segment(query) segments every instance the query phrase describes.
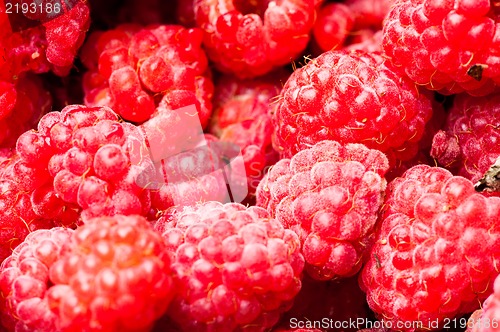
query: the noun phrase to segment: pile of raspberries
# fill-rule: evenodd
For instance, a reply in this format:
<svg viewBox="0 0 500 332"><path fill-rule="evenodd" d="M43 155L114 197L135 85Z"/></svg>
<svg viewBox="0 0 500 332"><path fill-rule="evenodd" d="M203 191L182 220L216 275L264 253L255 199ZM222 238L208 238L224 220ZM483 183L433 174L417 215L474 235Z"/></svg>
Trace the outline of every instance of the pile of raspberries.
<svg viewBox="0 0 500 332"><path fill-rule="evenodd" d="M500 332L500 1L493 0L115 0L0 0L0 332L358 332L425 331Z"/></svg>

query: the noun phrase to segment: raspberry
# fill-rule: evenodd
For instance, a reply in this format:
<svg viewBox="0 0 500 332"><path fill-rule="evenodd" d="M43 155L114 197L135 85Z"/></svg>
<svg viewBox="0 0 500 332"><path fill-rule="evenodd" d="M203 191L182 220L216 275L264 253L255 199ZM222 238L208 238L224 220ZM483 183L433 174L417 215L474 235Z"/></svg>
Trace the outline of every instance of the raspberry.
<svg viewBox="0 0 500 332"><path fill-rule="evenodd" d="M147 154L142 133L134 125L119 122L116 114L110 108L87 108L83 106L74 105L67 107L60 112L53 112L43 116L38 125L38 131L27 131L17 139L16 152L12 158L5 160L0 177L4 188L0 202L5 207L0 215L1 229L7 229L7 236L11 236L12 241L21 241L26 235L24 230L48 227L54 223L58 225L72 226L89 217L119 214L148 214L150 209L150 193L139 185L137 177L153 165Z"/></svg>
<svg viewBox="0 0 500 332"><path fill-rule="evenodd" d="M50 20L45 17L29 17L36 19L41 19L44 23L38 26L0 36L2 44L6 51L5 58L6 63L0 66L0 76L10 79L25 71L32 71L36 73L46 72L51 70L56 74L62 76L68 75L73 65L73 60L84 39L90 24L90 11L86 1L79 1L71 8L66 7L65 2L59 2L62 14ZM29 6L35 1L26 1L25 3ZM38 13L33 15L43 16L44 13ZM7 15L3 11L0 15Z"/></svg>
<svg viewBox="0 0 500 332"><path fill-rule="evenodd" d="M68 250L50 267L50 278L54 285L47 290L46 299L50 307L58 317L61 330L66 331L98 330L103 331L146 331L152 326L154 321L165 312L174 294L174 289L170 266L170 260L161 236L155 232L145 218L138 216L117 216L111 217L103 217L88 220L85 225L77 229L71 239Z"/></svg>
<svg viewBox="0 0 500 332"><path fill-rule="evenodd" d="M270 218L264 209L257 207L246 207L237 203L222 204L215 202L208 202L203 204L174 211L158 220L155 227L162 235L173 258L172 267L178 291L168 311L169 317L173 320L185 331L242 331L251 326L254 331L265 331L275 324L283 311L289 308L292 300L301 288L300 277L304 262L299 250L299 242L296 234L289 230L285 230L276 220Z"/></svg>
<svg viewBox="0 0 500 332"><path fill-rule="evenodd" d="M379 317L391 322L393 326L404 326L404 322L421 322L423 329L429 329L429 322L438 321L441 328L445 321L473 311L491 292L493 281L498 274L497 270L500 248L500 231L498 227L500 215L500 197L487 197L475 192L472 182L462 177L454 176L443 168L420 165L407 170L403 176L392 181L388 187L379 231L367 263L363 269L361 277L361 287L366 292L369 306Z"/></svg>
<svg viewBox="0 0 500 332"><path fill-rule="evenodd" d="M289 63L305 49L309 40L309 33L312 28L315 18L315 6L322 1L314 0L286 1L272 2L259 0L251 2L245 1L215 0L200 0L195 2L194 8L197 25L205 31L204 44L207 50L207 54L219 70L245 78L263 75L275 68Z"/></svg>
<svg viewBox="0 0 500 332"><path fill-rule="evenodd" d="M476 311L472 314L467 323L468 328L466 332L491 332L498 331L499 326L500 312L500 279L498 276L494 282L493 288L493 292L484 302L482 309Z"/></svg>
<svg viewBox="0 0 500 332"><path fill-rule="evenodd" d="M322 52L341 48L346 38L347 38L353 27L354 21L354 17L349 7L342 3L329 3L319 10L318 17L314 25L312 32L313 32L314 42L318 45Z"/></svg>
<svg viewBox="0 0 500 332"><path fill-rule="evenodd" d="M396 68L418 84L445 94L454 94L465 91L473 95L486 95L494 90L500 77L500 68L498 61L500 54L500 41L498 37L498 10L495 1L445 1L423 0L404 0L395 2L384 25L384 50Z"/></svg>
<svg viewBox="0 0 500 332"><path fill-rule="evenodd" d="M83 62L89 70L84 76L85 103L89 106L110 106L127 121L141 123L149 119L156 110L173 110L186 106L195 105L203 127L207 124L212 110L211 100L213 88L205 54L201 47L202 31L198 29L188 29L174 25L156 25L145 27L130 24L119 26L115 29L104 32L97 32L91 35L82 52Z"/></svg>
<svg viewBox="0 0 500 332"><path fill-rule="evenodd" d="M18 78L14 86L14 100L8 97L0 100L7 103L0 106L2 109L4 117L0 118L0 147L14 147L17 139L23 132L35 128L41 116L50 111L52 107L52 99L50 94L45 88L42 79L32 74L21 74ZM11 89L7 94L12 94ZM9 90L12 85L9 84Z"/></svg>
<svg viewBox="0 0 500 332"><path fill-rule="evenodd" d="M431 154L441 165L457 175L463 176L474 182L478 181L495 161L500 154L500 133L498 129L500 125L500 109L498 105L500 101L500 96L472 97L465 94L455 96L453 105L450 110L443 130L436 133L433 139Z"/></svg>
<svg viewBox="0 0 500 332"><path fill-rule="evenodd" d="M47 230L37 230L29 234L24 240L0 266L0 323L9 331L34 331L57 332L57 318L50 310L45 295L52 283L49 277L49 271L54 264L64 253L64 249L73 234L73 230L57 227Z"/></svg>
<svg viewBox="0 0 500 332"><path fill-rule="evenodd" d="M306 276L303 280L302 289L296 297L292 308L282 316L281 322L278 326L283 327L276 330L284 332L286 331L295 332L301 329L292 329L300 321L305 331L312 331L316 332L323 331L332 332L336 331L349 332L356 332L357 329L344 325L342 329L336 324L354 321L368 317L368 308L365 295L359 287L357 277L347 279L338 281L329 281L325 282L312 280ZM325 323L324 318L333 319L328 321L328 325L324 324L321 326L322 330L313 329L312 327L318 327L317 321Z"/></svg>
<svg viewBox="0 0 500 332"><path fill-rule="evenodd" d="M283 88L280 101L273 116L275 127L275 148L285 157L289 157L301 150L323 140L336 140L342 143L362 143L372 149L377 149L387 154L391 165L397 160L409 160L418 152L418 142L422 137L425 125L432 115L431 103L426 96L418 93L415 86L401 79L392 70L385 66L381 57L360 52L350 53L342 51L329 51L312 60L305 66L293 73Z"/></svg>
<svg viewBox="0 0 500 332"><path fill-rule="evenodd" d="M267 168L276 162L279 158L277 152L273 149L271 140L273 129L270 113L271 105L279 94L283 83L289 75L285 72L278 72L272 75L250 80L240 80L231 76L222 76L217 83L214 98L214 112L210 129L212 133L220 137L221 141L234 143L240 146L245 164L245 169L248 177L249 193L253 197L256 188Z"/></svg>
<svg viewBox="0 0 500 332"><path fill-rule="evenodd" d="M344 146L334 141L323 141L308 149L303 150L290 159L282 159L271 168L257 188L257 205L265 208L283 224L285 228L290 229L299 235L302 250L306 263L306 270L313 278L321 280L352 276L359 270L366 257L367 252L366 247L371 242L378 213L383 201L383 195L386 185L384 175L388 169L388 160L379 150L371 150L360 144L348 144Z"/></svg>

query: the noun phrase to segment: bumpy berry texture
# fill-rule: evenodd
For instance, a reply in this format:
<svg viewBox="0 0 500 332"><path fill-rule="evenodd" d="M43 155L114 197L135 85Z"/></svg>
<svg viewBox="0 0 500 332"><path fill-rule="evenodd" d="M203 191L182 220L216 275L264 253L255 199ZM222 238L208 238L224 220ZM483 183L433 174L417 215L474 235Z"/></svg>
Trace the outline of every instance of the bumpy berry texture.
<svg viewBox="0 0 500 332"><path fill-rule="evenodd" d="M321 280L352 276L359 271L367 255L367 246L371 243L379 209L383 202L383 194L386 187L384 176L389 167L387 159L384 154L377 150L371 150L360 144L348 144L344 146L334 141L324 141L298 153L290 159L282 159L271 168L257 188L257 205L266 208L284 227L293 231L299 235L302 250L306 263L306 271L314 278Z"/></svg>
<svg viewBox="0 0 500 332"><path fill-rule="evenodd" d="M344 143L361 143L372 149L377 149L387 154L391 165L397 160L409 160L418 152L418 142L422 137L425 125L432 115L431 103L425 95L419 93L414 85L403 80L385 65L381 57L375 54L371 55L360 52L349 53L342 51L329 51L312 60L306 65L293 73L283 88L280 101L273 116L275 127L274 146L285 157L289 157L301 150L323 140L334 140Z"/></svg>
<svg viewBox="0 0 500 332"><path fill-rule="evenodd" d="M465 94L455 96L453 105L449 112L444 128L435 135L433 139L431 154L439 163L443 167L447 168L453 173L467 178L474 182L478 181L495 161L500 154L500 106L500 95L492 95L485 97L472 97Z"/></svg>
<svg viewBox="0 0 500 332"><path fill-rule="evenodd" d="M185 331L246 331L249 327L253 331L265 331L277 322L280 314L291 306L293 299L301 287L301 273L304 265L304 261L299 249L299 241L297 235L291 231L285 229L263 209L258 207L248 207L235 203L222 204L215 202L208 202L203 204L174 211L158 220L155 227L162 235L172 256L172 267L178 292L171 305L167 314Z"/></svg>
<svg viewBox="0 0 500 332"><path fill-rule="evenodd" d="M26 15L33 19L37 19L43 22L38 26L18 31L8 24L4 26L6 32L0 36L0 40L5 52L3 61L0 61L0 76L9 80L22 72L29 71L40 73L52 70L56 75L64 76L68 74L73 66L73 61L84 40L87 31L90 25L90 11L86 0L74 2L71 8L67 7L64 1L58 2L60 11L64 13L51 20L47 20L48 11L38 10L34 14L32 9ZM6 14L3 9L0 13L5 18ZM33 2L25 1L28 5ZM10 11L16 12L16 9Z"/></svg>
<svg viewBox="0 0 500 332"><path fill-rule="evenodd" d="M273 127L270 112L282 87L288 76L288 72L279 72L256 79L248 80L240 80L231 76L224 75L217 81L214 97L214 110L210 130L213 134L219 137L221 141L235 143L241 148L248 182L249 194L254 197L255 190L267 168L279 160L279 156L272 146L272 139Z"/></svg>
<svg viewBox="0 0 500 332"><path fill-rule="evenodd" d="M445 94L453 94L465 91L473 95L486 95L494 90L500 77L500 66L498 61L500 54L500 40L498 14L498 7L495 1L482 0L478 1L470 1L448 0L444 1L424 0L402 0L395 3L384 25L384 50L395 66L418 84Z"/></svg>
<svg viewBox="0 0 500 332"><path fill-rule="evenodd" d="M0 96L0 108L2 109L0 121L0 147L14 147L18 137L26 131L35 128L40 118L51 110L52 104L52 99L50 94L44 86L42 79L34 75L26 74L21 74L18 78L15 84L8 84L9 88L7 95Z"/></svg>
<svg viewBox="0 0 500 332"><path fill-rule="evenodd" d="M155 321L166 311L174 293L174 289L169 257L163 240L146 219L140 216L117 216L111 217L102 217L89 220L83 226L76 229L67 250L51 267L49 275L54 285L46 293L47 302L58 318L60 329L64 331L87 331L91 330L110 331L148 331Z"/></svg>
<svg viewBox="0 0 500 332"><path fill-rule="evenodd" d="M495 280L493 288L493 293L487 298L482 306L482 309L475 311L468 320L467 325L467 332L495 332L500 331L500 279L498 276Z"/></svg>
<svg viewBox="0 0 500 332"><path fill-rule="evenodd" d="M492 292L493 280L498 274L497 268L500 257L500 197L487 197L475 192L472 182L462 177L454 176L443 168L420 165L407 170L403 176L392 181L388 187L379 231L367 263L362 271L361 286L367 293L368 302L372 310L382 319L392 322L393 326L407 322L422 322L422 329L430 329L429 321L438 321L442 328L446 318L452 319L477 309L480 303Z"/></svg>
<svg viewBox="0 0 500 332"><path fill-rule="evenodd" d="M355 332L358 330L350 326L349 322L361 319L366 319L369 315L369 311L364 292L359 288L357 276L345 280L329 281L325 282L321 281L316 281L305 276L303 280L302 289L296 297L292 308L283 315L278 326L281 327L272 331L300 331L300 329L293 329L293 327L303 327L305 331L340 332ZM322 330L317 330L311 328L317 326L318 322L323 322ZM327 318L327 323L323 320Z"/></svg>
<svg viewBox="0 0 500 332"><path fill-rule="evenodd" d="M8 331L36 331L57 332L57 316L51 311L45 296L52 283L49 271L54 264L64 253L64 249L73 234L73 230L58 227L47 230L37 230L29 234L25 239L0 266L0 331L2 326Z"/></svg>
<svg viewBox="0 0 500 332"><path fill-rule="evenodd" d="M91 35L82 52L82 58L85 65L89 70L84 76L85 103L90 106L108 106L112 108L126 120L139 123L148 120L156 110L171 110L195 104L201 126L207 125L212 109L211 100L213 89L205 53L201 47L202 31L198 29L188 29L175 25L154 25L146 27L129 24L119 26L115 29L104 32L96 32Z"/></svg>
<svg viewBox="0 0 500 332"><path fill-rule="evenodd" d="M83 219L92 217L119 214L137 214L148 215L150 208L150 193L139 185L137 178L146 169L154 167L144 144L144 138L138 128L130 124L120 122L117 115L109 108L89 108L77 105L67 107L60 112L51 112L44 116L38 124L38 129L23 133L17 141L15 152L11 158L6 159L0 175L3 187L1 201L4 207L0 215L2 228L13 232L18 235L22 235L21 230L53 225L73 226ZM13 241L22 241L23 237L17 238L11 234Z"/></svg>
<svg viewBox="0 0 500 332"><path fill-rule="evenodd" d="M308 0L271 2L259 0L254 2L244 1L218 0L197 0L194 5L195 15L197 26L204 30L205 34L204 43L209 57L221 71L234 74L242 78L259 76L269 72L275 68L289 63L305 49L309 40L309 34L315 19L315 7L321 0Z"/></svg>

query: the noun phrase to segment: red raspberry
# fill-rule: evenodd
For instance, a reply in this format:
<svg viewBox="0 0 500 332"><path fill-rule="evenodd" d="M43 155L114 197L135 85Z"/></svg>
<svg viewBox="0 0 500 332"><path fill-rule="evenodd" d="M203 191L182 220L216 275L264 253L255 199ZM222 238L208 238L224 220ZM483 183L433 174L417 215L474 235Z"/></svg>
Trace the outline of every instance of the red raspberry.
<svg viewBox="0 0 500 332"><path fill-rule="evenodd" d="M229 76L223 76L218 80L214 96L214 112L210 129L212 133L220 137L221 141L235 143L241 148L248 180L249 194L254 197L256 187L265 173L265 169L275 163L279 158L278 153L273 149L271 140L273 129L270 112L271 107L281 90L282 84L289 75L285 72L278 72L271 75L251 80L242 80Z"/></svg>
<svg viewBox="0 0 500 332"><path fill-rule="evenodd" d="M388 161L384 154L377 150L371 150L360 144L348 144L343 146L334 141L324 141L298 153L290 159L282 159L271 168L259 185L257 192L257 205L264 207L286 227L299 235L302 250L306 263L306 270L313 278L321 280L352 276L359 270L366 257L367 252L366 247L371 241L379 209L383 202L383 195L386 185L384 175L388 169Z"/></svg>
<svg viewBox="0 0 500 332"><path fill-rule="evenodd" d="M0 108L4 111L4 117L0 118L0 147L14 147L19 136L26 131L35 128L40 118L51 110L52 106L52 99L50 94L45 88L42 79L32 74L21 74L18 78L14 85L8 84L9 90L5 99L0 96L0 103L5 102L5 104L0 104ZM9 89L14 86L14 99L10 98L13 91Z"/></svg>
<svg viewBox="0 0 500 332"><path fill-rule="evenodd" d="M467 332L494 332L499 331L500 327L500 277L496 277L493 287L493 293L485 301L482 307L482 309L478 310L472 314L467 323Z"/></svg>
<svg viewBox="0 0 500 332"><path fill-rule="evenodd" d="M22 241L27 231L56 225L74 226L79 220L95 216L122 214L148 214L150 209L150 193L139 185L137 177L153 166L147 154L144 138L138 128L130 124L120 122L117 115L109 108L89 108L75 105L67 107L60 112L53 112L44 116L38 124L38 131L27 131L17 139L16 153L12 158L5 160L0 177L3 188L0 203L3 207L0 216L0 228L7 231L7 239L14 241Z"/></svg>
<svg viewBox="0 0 500 332"><path fill-rule="evenodd" d="M91 219L76 230L65 253L50 269L50 278L54 285L46 293L47 302L57 316L62 331L87 331L91 330L110 331L145 331L150 329L155 321L166 311L174 292L170 260L161 236L155 232L145 218L138 216L116 216Z"/></svg>
<svg viewBox="0 0 500 332"><path fill-rule="evenodd" d="M468 178L473 182L478 181L495 161L500 154L500 133L498 129L500 125L500 95L484 97L473 97L462 94L455 97L443 130L438 132L433 138L431 154L440 164L455 174Z"/></svg>
<svg viewBox="0 0 500 332"><path fill-rule="evenodd" d="M245 78L263 75L275 68L289 63L305 49L309 40L309 33L312 28L315 18L315 7L322 0L286 0L277 2L261 1L197 0L194 7L197 25L205 31L204 43L209 57L215 64L219 70Z"/></svg>
<svg viewBox="0 0 500 332"><path fill-rule="evenodd" d="M156 224L156 229L162 233L173 258L172 266L178 291L169 309L169 316L185 331L243 331L251 326L253 331L265 331L274 325L282 312L291 306L291 302L300 289L301 285L300 277L304 263L299 247L299 241L296 234L289 230L285 230L276 220L270 218L264 209L257 207L248 207L235 203L223 204L215 202L208 202L203 204L171 212L170 216L160 218Z"/></svg>
<svg viewBox="0 0 500 332"><path fill-rule="evenodd" d="M275 148L285 157L289 157L301 150L323 140L336 140L342 143L362 143L372 149L377 149L387 154L391 165L397 160L409 160L418 152L418 142L422 137L425 125L432 115L431 103L426 96L419 93L415 86L403 80L384 64L381 57L360 52L350 53L342 51L330 51L323 54L292 74L282 90L281 98L273 117L275 125Z"/></svg>
<svg viewBox="0 0 500 332"><path fill-rule="evenodd" d="M464 91L474 95L486 95L494 90L500 77L500 67L498 59L500 55L500 48L498 12L496 1L481 0L475 1L466 1L406 0L396 1L384 25L384 50L395 66L418 84L445 94L453 94Z"/></svg>
<svg viewBox="0 0 500 332"><path fill-rule="evenodd" d="M349 327L349 322L356 321L359 319L367 319L369 312L364 292L359 287L357 277L347 279L339 281L316 281L306 277L303 280L302 289L296 297L292 308L284 314L279 325L283 328L275 331L300 331L300 329L291 329L300 323L305 328L304 331L333 332L356 332L356 328ZM323 328L320 330L306 328L314 326ZM317 326L318 322L327 323L322 326ZM340 324L344 325L343 327L335 324Z"/></svg>
<svg viewBox="0 0 500 332"><path fill-rule="evenodd" d="M97 32L91 35L82 52L83 62L89 70L84 76L85 103L90 106L108 106L112 108L126 120L134 122L143 122L149 119L156 110L174 110L185 106L196 105L199 119L203 127L207 124L212 110L211 100L213 89L205 53L201 47L202 31L198 29L186 29L181 26L171 25L156 25L145 27L130 24L119 26L115 29L104 32Z"/></svg>
<svg viewBox="0 0 500 332"><path fill-rule="evenodd" d="M329 3L319 10L318 17L313 28L313 33L314 41L323 52L335 49L340 49L351 31L354 23L354 17L349 7L342 3Z"/></svg>
<svg viewBox="0 0 500 332"><path fill-rule="evenodd" d="M57 332L57 317L51 312L45 296L52 283L49 276L49 270L64 252L65 245L70 241L73 231L65 228L56 227L49 230L37 230L29 234L24 240L0 266L0 331L2 325L9 331L34 331Z"/></svg>
<svg viewBox="0 0 500 332"><path fill-rule="evenodd" d="M62 76L67 75L73 66L73 60L83 42L90 23L90 11L86 0L73 1L74 5L70 8L66 6L67 2L61 1L57 3L62 7L58 7L62 14L50 20L46 17L49 13L45 11L26 14L29 18L43 21L41 25L16 32L0 35L0 41L6 51L4 63L0 68L1 76L10 79L25 71L32 71L39 73L51 70L56 74ZM29 6L37 1L23 1ZM5 11L1 11L0 16L6 16ZM54 9L54 5L50 2L50 8ZM9 32L13 31L9 27Z"/></svg>
<svg viewBox="0 0 500 332"><path fill-rule="evenodd" d="M490 294L494 278L498 275L498 264L500 247L500 197L487 197L475 192L472 182L462 177L454 176L448 171L442 168L420 165L407 170L403 176L392 181L388 187L379 231L369 259L362 272L361 283L362 289L367 292L368 303L374 312L380 317L396 326L409 322L421 322L423 331L430 329L429 322L439 321L441 328L446 318L451 319L472 311ZM408 332L416 329L401 329Z"/></svg>

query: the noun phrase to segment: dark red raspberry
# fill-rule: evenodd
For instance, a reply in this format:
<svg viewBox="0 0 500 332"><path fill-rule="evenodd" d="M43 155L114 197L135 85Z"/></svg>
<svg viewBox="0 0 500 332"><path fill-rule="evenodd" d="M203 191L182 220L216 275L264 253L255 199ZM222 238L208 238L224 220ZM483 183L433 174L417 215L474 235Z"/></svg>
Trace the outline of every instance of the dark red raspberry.
<svg viewBox="0 0 500 332"><path fill-rule="evenodd" d="M90 106L108 106L112 108L126 120L139 123L148 120L156 110L172 110L195 104L199 120L203 127L207 124L212 110L211 100L213 89L205 53L201 47L202 39L202 31L198 29L188 29L175 25L154 25L146 27L129 24L119 26L115 29L104 32L96 32L91 35L82 52L83 62L89 70L84 76L85 103Z"/></svg>
<svg viewBox="0 0 500 332"><path fill-rule="evenodd" d="M223 204L215 202L208 202L203 204L175 211L171 211L170 215L159 219L155 227L162 235L173 258L172 267L178 292L171 305L168 314L184 331L242 331L252 327L252 331L265 331L276 324L281 313L290 307L293 299L300 289L301 285L300 278L304 263L299 247L299 241L296 234L283 228L280 223L270 217L264 209L256 207L248 207L235 203Z"/></svg>
<svg viewBox="0 0 500 332"><path fill-rule="evenodd" d="M384 50L395 66L418 84L445 94L453 94L464 91L474 95L486 95L494 90L500 77L500 67L498 59L500 55L500 49L498 9L496 1L481 0L477 1L402 0L395 2L384 25Z"/></svg>
<svg viewBox="0 0 500 332"><path fill-rule="evenodd" d="M366 293L369 305L379 318L392 323L392 326L404 326L404 322L412 322L413 329L408 327L403 331L427 330L432 327L428 324L437 320L441 328L446 321L471 312L492 292L493 280L499 273L497 269L500 257L500 197L487 197L475 192L472 182L462 177L454 176L443 168L420 165L407 170L403 176L392 181L388 187L379 231L367 263L362 271L361 286ZM415 321L423 325L415 330Z"/></svg>
<svg viewBox="0 0 500 332"><path fill-rule="evenodd" d="M367 247L372 240L379 209L383 202L383 195L386 185L384 175L388 169L388 161L384 154L377 150L371 150L360 144L348 144L344 146L334 141L323 141L308 149L302 150L290 159L282 159L271 168L259 185L257 192L257 205L264 207L286 228L298 233L301 243L301 247L306 263L306 270L314 278L322 280L351 276L358 272L367 256Z"/></svg>
<svg viewBox="0 0 500 332"><path fill-rule="evenodd" d="M431 118L432 110L431 103L425 95L419 94L416 86L402 79L386 66L379 55L359 52L349 53L342 51L329 51L312 60L305 66L295 71L284 86L273 119L275 126L275 148L285 157L289 157L301 150L323 140L336 140L342 143L361 143L372 149L377 149L387 154L391 165L397 160L409 160L417 154L419 141L423 135L426 122Z"/></svg>
<svg viewBox="0 0 500 332"><path fill-rule="evenodd" d="M222 142L230 142L236 144L241 148L248 182L249 194L253 197L257 186L265 173L266 169L278 160L279 156L272 146L272 139L273 127L271 119L270 110L281 90L283 82L285 82L289 74L285 72L279 72L268 76L250 80L240 80L231 76L223 76L218 80L214 96L214 113L210 127L210 131L220 138Z"/></svg>
<svg viewBox="0 0 500 332"><path fill-rule="evenodd" d="M64 249L73 234L73 230L58 227L47 230L37 230L29 234L24 240L0 266L0 331L2 325L9 331L34 331L55 332L59 331L57 327L57 317L51 311L45 295L52 284L49 271L54 264L64 253Z"/></svg>
<svg viewBox="0 0 500 332"><path fill-rule="evenodd" d="M443 130L436 133L433 139L431 154L441 165L457 175L463 176L474 182L478 181L495 161L500 154L500 95L481 97L473 97L462 94L455 97Z"/></svg>
<svg viewBox="0 0 500 332"><path fill-rule="evenodd" d="M205 31L204 43L209 57L216 65L219 70L236 75L242 78L259 76L269 72L275 68L289 63L305 49L309 40L309 34L315 19L315 7L322 0L287 0L276 2L272 2L260 0L252 1L213 0L197 0L194 7L197 25Z"/></svg>

